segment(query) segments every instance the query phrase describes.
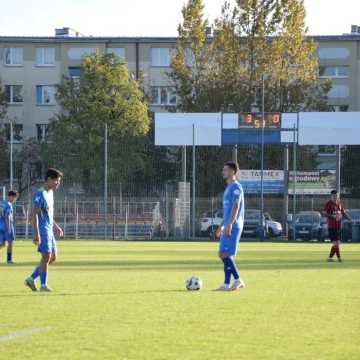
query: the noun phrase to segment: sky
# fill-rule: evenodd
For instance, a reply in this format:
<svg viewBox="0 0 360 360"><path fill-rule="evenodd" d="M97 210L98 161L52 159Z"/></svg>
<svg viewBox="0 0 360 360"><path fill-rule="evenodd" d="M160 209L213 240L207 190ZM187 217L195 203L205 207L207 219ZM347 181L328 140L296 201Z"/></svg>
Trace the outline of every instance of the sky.
<svg viewBox="0 0 360 360"><path fill-rule="evenodd" d="M55 27L71 27L86 35L101 36L177 36L177 27L181 19L181 9L185 0L62 0L58 1L40 0L17 0L13 2L8 0L0 0L0 35L29 36L33 35L42 36L53 36ZM350 32L351 24L360 25L360 0L305 0L307 12L307 24L310 35L338 35ZM204 0L206 8L205 15L211 21L219 15L223 0Z"/></svg>

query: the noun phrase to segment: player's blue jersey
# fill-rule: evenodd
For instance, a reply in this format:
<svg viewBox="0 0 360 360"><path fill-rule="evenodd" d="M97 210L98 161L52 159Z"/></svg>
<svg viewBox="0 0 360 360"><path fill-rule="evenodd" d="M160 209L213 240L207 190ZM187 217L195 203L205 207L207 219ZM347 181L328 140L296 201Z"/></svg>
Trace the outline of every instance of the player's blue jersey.
<svg viewBox="0 0 360 360"><path fill-rule="evenodd" d="M43 187L35 191L33 198L33 205L41 209L41 212L38 216L39 230L42 236L50 234L53 234L54 214L54 205L53 190L47 190Z"/></svg>
<svg viewBox="0 0 360 360"><path fill-rule="evenodd" d="M245 209L244 198L244 194L243 189L241 185L238 181L236 181L229 184L226 188L223 197L223 223L225 227L228 224L231 214L233 206L236 202L240 203L240 207L236 216L235 222L233 223L233 227L238 227L242 232L244 221L244 213Z"/></svg>
<svg viewBox="0 0 360 360"><path fill-rule="evenodd" d="M10 223L10 225L13 224L13 208L12 204L8 201L5 200L0 203L0 229L6 229L6 217L9 217Z"/></svg>

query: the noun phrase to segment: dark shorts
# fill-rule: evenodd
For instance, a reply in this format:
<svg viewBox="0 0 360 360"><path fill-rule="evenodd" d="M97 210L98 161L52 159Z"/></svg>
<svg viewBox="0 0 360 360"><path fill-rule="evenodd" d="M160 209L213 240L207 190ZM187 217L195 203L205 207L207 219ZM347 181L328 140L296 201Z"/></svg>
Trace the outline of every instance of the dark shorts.
<svg viewBox="0 0 360 360"><path fill-rule="evenodd" d="M328 231L330 240L333 241L340 241L341 239L341 229L333 229L329 228Z"/></svg>

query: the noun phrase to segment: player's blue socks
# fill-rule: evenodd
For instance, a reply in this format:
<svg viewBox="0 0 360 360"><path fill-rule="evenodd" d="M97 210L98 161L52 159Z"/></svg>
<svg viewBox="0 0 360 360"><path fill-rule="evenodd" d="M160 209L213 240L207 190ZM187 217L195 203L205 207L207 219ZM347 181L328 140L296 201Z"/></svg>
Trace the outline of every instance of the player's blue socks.
<svg viewBox="0 0 360 360"><path fill-rule="evenodd" d="M12 252L7 252L7 262L11 262L12 260Z"/></svg>
<svg viewBox="0 0 360 360"><path fill-rule="evenodd" d="M40 272L40 278L42 287L43 286L47 285L47 280L48 272Z"/></svg>
<svg viewBox="0 0 360 360"><path fill-rule="evenodd" d="M225 284L230 284L230 280L232 274L234 278L236 280L240 279L239 278L239 274L236 266L234 261L232 257L228 257L224 259L223 260L224 264L225 278Z"/></svg>
<svg viewBox="0 0 360 360"><path fill-rule="evenodd" d="M40 276L40 268L38 265L34 270L32 274L31 273L31 278L34 280L38 277Z"/></svg>
<svg viewBox="0 0 360 360"><path fill-rule="evenodd" d="M224 260L223 258L224 267L224 271L225 277L224 284L226 285L230 285L230 282L232 273L231 271L231 267L228 260L229 260L229 258L225 258Z"/></svg>

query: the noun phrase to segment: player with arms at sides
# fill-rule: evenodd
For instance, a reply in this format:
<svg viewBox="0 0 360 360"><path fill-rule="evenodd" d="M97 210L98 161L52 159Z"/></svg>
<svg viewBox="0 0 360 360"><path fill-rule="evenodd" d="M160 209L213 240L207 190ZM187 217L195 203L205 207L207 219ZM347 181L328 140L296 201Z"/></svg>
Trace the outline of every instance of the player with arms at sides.
<svg viewBox="0 0 360 360"><path fill-rule="evenodd" d="M351 221L351 219L346 212L342 203L339 198L338 194L336 190L331 190L331 198L325 205L323 211L323 216L327 217L329 237L332 243L331 250L327 262L333 262L333 256L336 254L338 261L341 262L342 261L340 253L341 227L342 218L345 217Z"/></svg>
<svg viewBox="0 0 360 360"><path fill-rule="evenodd" d="M33 272L25 281L25 285L29 287L32 291L38 291L37 287L35 283L35 278L40 277L41 284L40 291L49 292L53 290L47 285L48 269L49 265L56 261L57 255L57 248L54 233L54 227L61 238L63 236L63 232L59 225L54 220L54 199L53 195L54 191L58 189L63 175L59 170L53 168L47 169L44 185L35 192L33 198L33 204L31 216L31 221L34 231L34 244L38 246L38 251L41 255L41 259L39 265L35 267Z"/></svg>
<svg viewBox="0 0 360 360"><path fill-rule="evenodd" d="M244 195L242 187L235 177L239 170L238 164L234 162L227 162L223 168L222 175L227 184L223 197L223 221L221 227L220 225L216 232L216 236L220 239L219 252L219 256L224 264L224 273L225 277L224 282L216 291L234 291L245 287L244 282L240 278L234 259L237 253L238 246L243 229L245 204L244 203ZM231 278L233 275L234 281L230 286Z"/></svg>
<svg viewBox="0 0 360 360"><path fill-rule="evenodd" d="M7 264L13 264L13 242L15 239L15 235L13 221L13 205L18 197L18 192L14 190L10 190L8 193L7 200L2 201L0 205L0 248L4 247L7 242Z"/></svg>

